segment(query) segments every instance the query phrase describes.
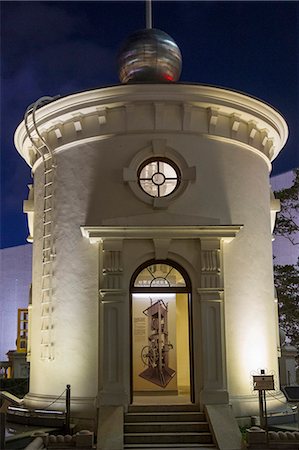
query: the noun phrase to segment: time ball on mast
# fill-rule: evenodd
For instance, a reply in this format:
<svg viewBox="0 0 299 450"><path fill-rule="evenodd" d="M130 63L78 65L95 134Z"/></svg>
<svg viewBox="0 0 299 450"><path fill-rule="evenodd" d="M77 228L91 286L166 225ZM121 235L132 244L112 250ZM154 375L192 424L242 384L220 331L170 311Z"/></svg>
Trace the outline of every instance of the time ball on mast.
<svg viewBox="0 0 299 450"><path fill-rule="evenodd" d="M165 83L178 81L181 73L182 61L181 51L171 36L164 32L158 29L152 28L152 22L150 2L147 2L146 15L147 28L137 31L130 35L124 43L120 50L118 59L119 73L119 78L122 83L136 83L140 82L147 83Z"/></svg>

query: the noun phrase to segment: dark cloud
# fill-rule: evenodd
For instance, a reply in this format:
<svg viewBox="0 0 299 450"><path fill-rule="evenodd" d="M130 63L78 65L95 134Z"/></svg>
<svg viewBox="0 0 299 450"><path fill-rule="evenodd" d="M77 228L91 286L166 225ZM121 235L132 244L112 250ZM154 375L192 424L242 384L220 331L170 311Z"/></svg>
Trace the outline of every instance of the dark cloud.
<svg viewBox="0 0 299 450"><path fill-rule="evenodd" d="M65 39L70 39L72 35L84 24L84 14L77 15L71 12L67 12L60 6L54 3L44 2L9 2L3 7L2 22L2 39L3 59L8 62L5 69L9 73L17 71L20 64L24 64L33 55L42 49L45 53L48 48L60 42Z"/></svg>
<svg viewBox="0 0 299 450"><path fill-rule="evenodd" d="M60 84L70 83L79 87L85 86L86 88L95 83L99 86L109 81L112 72L115 67L115 53L109 49L101 47L95 43L82 40L72 40L53 45L46 53L41 52L36 56L35 63L39 66L38 77L39 84L43 84L47 87L54 86L60 87Z"/></svg>
<svg viewBox="0 0 299 450"><path fill-rule="evenodd" d="M84 80L95 79L97 74L100 83L108 79L114 67L115 52L93 40L93 36L88 33L88 20L82 6L78 15L78 10L81 2L75 2L71 10L67 12L63 9L65 2L58 3L40 2L11 2L5 7L3 16L2 45L3 60L2 71L4 79L17 78L20 73L25 73L35 71L37 79L36 90L46 88L50 85L57 88L67 80L71 83L78 78L81 84Z"/></svg>

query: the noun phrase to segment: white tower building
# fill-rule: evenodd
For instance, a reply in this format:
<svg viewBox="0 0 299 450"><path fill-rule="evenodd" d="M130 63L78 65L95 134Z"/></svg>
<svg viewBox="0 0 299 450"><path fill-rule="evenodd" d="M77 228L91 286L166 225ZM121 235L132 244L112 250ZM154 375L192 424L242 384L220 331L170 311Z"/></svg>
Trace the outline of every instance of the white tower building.
<svg viewBox="0 0 299 450"><path fill-rule="evenodd" d="M288 133L287 126L281 115L268 105L252 97L233 91L215 87L164 82L179 75L179 53L174 47L167 50L159 43L157 52L162 51L148 73L147 54L141 55L138 42L149 37L134 37L122 52L121 75L126 84L87 91L56 99L35 110L35 126L31 114L18 126L14 141L19 152L31 167L34 176L33 291L31 323L31 356L30 391L25 399L28 406L45 407L61 394L68 383L72 388L72 414L83 422L99 421L103 448L123 448L114 440L122 438L122 417L129 404L155 398L158 404L168 390L170 403L182 398L203 408L211 404L231 404L236 418L258 413L258 402L252 386L251 375L261 369L274 372L278 389L278 356L277 307L275 302L272 267L271 228L277 205L270 195L269 176L272 161L284 146ZM167 319L149 309L161 298L168 312ZM125 56L130 44L136 49L139 67L132 66ZM278 390L269 404L270 410L279 406L280 394ZM151 39L164 40L152 31ZM152 337L159 332L159 342Z"/></svg>

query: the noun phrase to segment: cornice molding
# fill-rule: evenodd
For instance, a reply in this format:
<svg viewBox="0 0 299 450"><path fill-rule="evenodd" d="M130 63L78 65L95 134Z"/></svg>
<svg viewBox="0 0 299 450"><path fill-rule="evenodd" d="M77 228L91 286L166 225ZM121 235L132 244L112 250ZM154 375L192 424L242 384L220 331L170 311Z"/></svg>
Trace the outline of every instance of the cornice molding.
<svg viewBox="0 0 299 450"><path fill-rule="evenodd" d="M101 243L107 239L213 239L217 238L226 242L230 242L237 234L243 226L241 225L221 225L217 226L168 226L138 227L134 226L130 227L98 226L81 226L81 232L84 238L89 239L90 243Z"/></svg>
<svg viewBox="0 0 299 450"><path fill-rule="evenodd" d="M36 113L36 122L40 131L54 151L61 146L103 135L130 134L145 132L157 133L166 132L201 133L245 144L255 149L270 160L274 159L283 147L288 137L288 128L284 119L275 109L255 98L230 90L208 86L179 84L171 85L145 85L123 85L86 91L61 98L38 109ZM31 167L38 159L27 135L23 121L18 127L15 134L15 146ZM29 128L33 131L32 122L29 121ZM142 116L142 124L137 120Z"/></svg>

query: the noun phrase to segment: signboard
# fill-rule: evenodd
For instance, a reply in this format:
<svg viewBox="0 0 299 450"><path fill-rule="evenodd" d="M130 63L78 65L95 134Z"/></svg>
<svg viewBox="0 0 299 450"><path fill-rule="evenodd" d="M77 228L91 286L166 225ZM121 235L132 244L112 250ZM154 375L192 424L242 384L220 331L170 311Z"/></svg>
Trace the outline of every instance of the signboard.
<svg viewBox="0 0 299 450"><path fill-rule="evenodd" d="M272 375L261 375L255 376L254 374L253 378L254 390L260 390L258 391L265 390L275 390L274 385L274 376Z"/></svg>

